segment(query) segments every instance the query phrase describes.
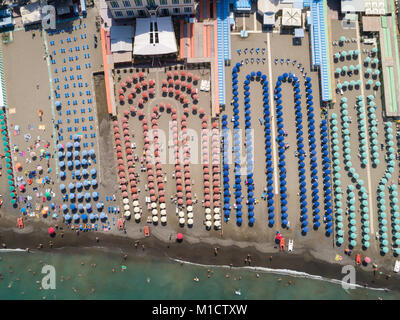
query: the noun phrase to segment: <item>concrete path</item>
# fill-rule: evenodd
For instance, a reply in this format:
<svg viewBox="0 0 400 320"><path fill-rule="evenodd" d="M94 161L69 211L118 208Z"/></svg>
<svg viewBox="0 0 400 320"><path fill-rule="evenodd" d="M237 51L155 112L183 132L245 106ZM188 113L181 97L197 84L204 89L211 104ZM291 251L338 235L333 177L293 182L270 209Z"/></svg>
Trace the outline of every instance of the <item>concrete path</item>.
<svg viewBox="0 0 400 320"><path fill-rule="evenodd" d="M366 134L367 145L368 149L367 156L367 160L368 162L366 167L367 169L368 191L370 218L370 234L374 234L374 215L372 193L371 167L370 148L369 136L370 135ZM363 68L363 64L361 58L361 54L358 54L358 62L361 66L360 75L361 85L360 87L361 91L361 95L364 96L364 86L363 73L364 75ZM359 52L361 53L360 35L359 26L357 22L356 26L357 40L357 44ZM368 119L366 108L364 108L364 113L365 119ZM367 121L365 123L365 132L368 132Z"/></svg>

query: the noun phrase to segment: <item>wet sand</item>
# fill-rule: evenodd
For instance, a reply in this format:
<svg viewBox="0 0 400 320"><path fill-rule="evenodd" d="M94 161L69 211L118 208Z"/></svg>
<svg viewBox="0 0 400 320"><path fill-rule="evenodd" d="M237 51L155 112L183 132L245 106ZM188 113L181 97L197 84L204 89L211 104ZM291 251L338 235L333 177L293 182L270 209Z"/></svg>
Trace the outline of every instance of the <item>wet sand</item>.
<svg viewBox="0 0 400 320"><path fill-rule="evenodd" d="M0 231L0 243L7 243L7 248L30 248L31 252L42 250L49 252L62 250L64 252L76 252L82 249L90 247L94 250L103 250L121 254L121 260L127 253L127 260L132 256L144 256L165 257L182 260L205 265L222 265L236 267L242 267L246 266L293 270L321 276L330 279L341 279L344 275L340 274L344 263L328 263L315 257L313 252L308 250L300 250L295 253L283 253L275 251L270 253L261 252L252 246L240 247L235 245L227 246L219 245L218 255L214 253L215 246L203 243L194 244L184 240L180 244L174 238L170 241L162 241L153 237L139 239L137 248L135 248L135 240L124 237L109 234L87 233L80 233L78 237L74 232L64 229L65 235L61 238L62 229L57 231L57 235L53 238L46 236L39 225L33 226L32 232L23 234L15 232L2 224ZM400 278L392 274L391 280L387 280L385 275L380 275L379 271L375 277L371 266L365 267L356 266L357 284L370 287L381 288L386 288L397 291ZM251 257L251 264L244 262L249 253ZM40 243L44 245L42 249L35 248ZM388 270L380 269L378 270L388 274ZM53 244L52 249L49 244L50 240ZM96 237L100 238L98 243ZM352 263L354 266L354 258Z"/></svg>

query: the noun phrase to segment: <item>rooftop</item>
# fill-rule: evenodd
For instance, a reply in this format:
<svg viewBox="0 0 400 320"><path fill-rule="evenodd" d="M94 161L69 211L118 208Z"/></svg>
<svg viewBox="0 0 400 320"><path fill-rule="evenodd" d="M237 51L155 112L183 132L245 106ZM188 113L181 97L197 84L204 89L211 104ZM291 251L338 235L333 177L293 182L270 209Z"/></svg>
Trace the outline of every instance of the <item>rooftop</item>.
<svg viewBox="0 0 400 320"><path fill-rule="evenodd" d="M111 52L128 52L126 51L132 52L132 48L133 48L132 44L133 34L134 34L132 25L127 25L129 26L113 26L110 28L111 36Z"/></svg>
<svg viewBox="0 0 400 320"><path fill-rule="evenodd" d="M285 26L295 26L299 27L302 25L301 10L302 9L290 8L283 8L282 11L282 25Z"/></svg>
<svg viewBox="0 0 400 320"><path fill-rule="evenodd" d="M177 52L177 45L171 17L158 17L152 18L140 18L136 19L136 26L133 53L135 55L159 55L175 53Z"/></svg>

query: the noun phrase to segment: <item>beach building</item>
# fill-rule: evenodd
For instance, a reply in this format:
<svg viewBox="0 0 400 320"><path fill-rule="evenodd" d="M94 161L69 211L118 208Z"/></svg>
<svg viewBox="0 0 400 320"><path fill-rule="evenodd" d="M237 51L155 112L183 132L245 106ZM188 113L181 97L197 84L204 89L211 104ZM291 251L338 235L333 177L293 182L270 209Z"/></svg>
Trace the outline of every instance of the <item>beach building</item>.
<svg viewBox="0 0 400 320"><path fill-rule="evenodd" d="M175 55L177 52L177 45L171 17L151 17L149 18L140 18L136 19L136 24L133 51L133 56L140 56L144 57L166 55Z"/></svg>
<svg viewBox="0 0 400 320"><path fill-rule="evenodd" d="M257 13L263 17L263 25L266 26L275 26L276 18L276 12L270 10L269 5L270 0L258 0L257 5Z"/></svg>
<svg viewBox="0 0 400 320"><path fill-rule="evenodd" d="M11 9L3 9L5 10L0 10L0 31L8 30L13 28L14 27L14 23L11 11L9 10Z"/></svg>
<svg viewBox="0 0 400 320"><path fill-rule="evenodd" d="M140 17L147 17L153 15L163 16L178 15L191 15L195 13L196 4L194 0L105 0L108 6L114 19L126 19Z"/></svg>
<svg viewBox="0 0 400 320"><path fill-rule="evenodd" d="M115 26L113 25L110 29L110 47L113 57L114 63L118 63L131 62L132 60L132 55L133 45L132 43L134 35L134 30L132 25L122 26Z"/></svg>
<svg viewBox="0 0 400 320"><path fill-rule="evenodd" d="M399 48L397 36L395 13L394 12L389 16L381 16L381 24L379 30L379 43L381 55L384 95L384 104L386 116L391 117L400 117L400 93L398 89L400 86L400 67Z"/></svg>
<svg viewBox="0 0 400 320"><path fill-rule="evenodd" d="M384 15L390 12L387 7L387 0L341 0L341 13L363 13L367 15Z"/></svg>
<svg viewBox="0 0 400 320"><path fill-rule="evenodd" d="M313 68L318 69L320 73L320 79L321 95L322 101L327 102L332 100L331 75L330 60L328 57L330 57L328 40L329 40L327 23L328 19L327 12L327 1L323 0L313 0L309 2L311 12L310 16L311 22L310 29L311 55Z"/></svg>
<svg viewBox="0 0 400 320"><path fill-rule="evenodd" d="M65 15L70 13L73 6L73 4L72 0L63 0L61 1L56 1L55 4L57 15L62 16L60 15Z"/></svg>
<svg viewBox="0 0 400 320"><path fill-rule="evenodd" d="M41 21L41 7L39 2L34 2L21 7L20 9L22 20L23 25L25 26L40 23Z"/></svg>
<svg viewBox="0 0 400 320"><path fill-rule="evenodd" d="M302 26L302 22L301 9L293 8L283 8L282 11L282 27L300 27Z"/></svg>
<svg viewBox="0 0 400 320"><path fill-rule="evenodd" d="M387 117L400 117L400 94L398 90L400 83L400 65L399 50L396 26L396 17L394 1L374 0L376 1L367 1L363 2L364 8L360 5L357 12L363 14L361 18L361 28L364 35L373 35L378 37L378 42L377 44L380 49L382 73L381 72L383 87L383 94L382 98L384 102L383 106ZM375 43L375 38L368 39L363 42ZM342 12L349 7L343 6L343 2L351 2L342 0Z"/></svg>
<svg viewBox="0 0 400 320"><path fill-rule="evenodd" d="M249 13L251 10L251 1L249 0L234 0L233 3L233 7L235 12L242 13Z"/></svg>

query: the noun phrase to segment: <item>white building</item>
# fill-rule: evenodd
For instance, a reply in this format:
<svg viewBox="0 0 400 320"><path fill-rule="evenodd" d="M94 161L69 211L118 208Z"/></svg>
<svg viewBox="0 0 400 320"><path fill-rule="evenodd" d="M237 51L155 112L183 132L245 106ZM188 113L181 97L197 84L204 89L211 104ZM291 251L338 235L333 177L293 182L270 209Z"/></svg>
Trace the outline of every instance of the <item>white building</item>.
<svg viewBox="0 0 400 320"><path fill-rule="evenodd" d="M135 36L133 52L133 56L144 56L167 55L177 53L177 45L173 26L171 17L151 17L149 18L137 18L136 23Z"/></svg>
<svg viewBox="0 0 400 320"><path fill-rule="evenodd" d="M367 15L384 15L390 11L387 7L387 0L341 0L341 13L356 13L361 12Z"/></svg>
<svg viewBox="0 0 400 320"><path fill-rule="evenodd" d="M141 17L147 17L153 15L161 16L182 15L191 15L195 13L195 7L196 5L195 0L105 0L111 12L114 19L123 19Z"/></svg>

